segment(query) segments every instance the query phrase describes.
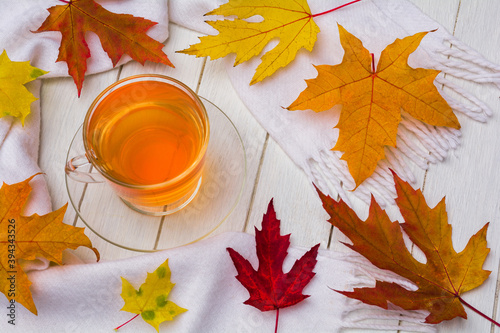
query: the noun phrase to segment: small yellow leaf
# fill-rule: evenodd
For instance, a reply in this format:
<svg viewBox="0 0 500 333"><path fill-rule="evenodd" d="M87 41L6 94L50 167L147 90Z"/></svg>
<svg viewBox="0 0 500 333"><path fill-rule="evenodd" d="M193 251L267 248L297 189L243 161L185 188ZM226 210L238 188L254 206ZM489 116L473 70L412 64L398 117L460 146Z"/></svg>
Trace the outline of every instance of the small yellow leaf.
<svg viewBox="0 0 500 333"><path fill-rule="evenodd" d="M178 306L174 303L168 300L167 298L174 285L170 280L171 272L169 268L168 259L153 272L148 274L145 283L137 290L122 276L122 291L121 295L125 303L121 310L141 315L144 320L155 328L159 333L159 325L163 322L169 320L173 320L175 316L188 310Z"/></svg>
<svg viewBox="0 0 500 333"><path fill-rule="evenodd" d="M451 108L434 85L434 80L440 71L420 68L411 68L407 63L409 55L415 51L427 32L422 32L402 39L398 39L382 52L376 71L369 52L360 40L339 25L340 40L345 52L342 64L332 66L324 65L316 66L319 75L314 79L307 80L307 87L287 109L292 110L302 110L311 109L317 112L325 111L336 105L343 104L339 121L336 127L339 131L339 138L333 150L343 151L342 159L346 161L357 187L374 172L379 161L385 158L384 146L396 146L397 129L401 119L401 109L415 118L433 126L445 126L459 129L460 125Z"/></svg>
<svg viewBox="0 0 500 333"><path fill-rule="evenodd" d="M238 18L206 22L219 31L219 35L201 37L199 43L179 52L194 55L201 57L210 56L212 60L220 58L232 53L236 53L235 66L260 54L266 45L275 38L279 39L278 45L264 55L250 84L254 84L264 79L291 62L302 47L311 52L316 41L319 28L315 23L306 0L255 0L251 2L240 0L230 0L229 2L204 15L236 16ZM260 17L264 19L260 22L250 22L246 20L253 17Z"/></svg>
<svg viewBox="0 0 500 333"><path fill-rule="evenodd" d="M21 62L14 62L10 60L6 52L4 50L0 56L0 118L6 116L13 116L20 119L23 125L26 117L30 112L30 106L33 101L37 100L26 88L24 84L34 80L38 77L47 73L40 69L30 66L29 61Z"/></svg>

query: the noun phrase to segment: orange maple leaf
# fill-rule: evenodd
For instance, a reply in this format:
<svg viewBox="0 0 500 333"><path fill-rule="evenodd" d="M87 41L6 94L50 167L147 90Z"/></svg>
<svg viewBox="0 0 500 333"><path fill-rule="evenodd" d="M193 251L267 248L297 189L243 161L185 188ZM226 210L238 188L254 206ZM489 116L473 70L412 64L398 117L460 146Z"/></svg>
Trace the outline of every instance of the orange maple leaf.
<svg viewBox="0 0 500 333"><path fill-rule="evenodd" d="M143 64L147 60L157 63L162 63L174 67L162 49L164 45L148 36L145 32L158 23L139 17L135 17L128 14L115 14L105 9L93 0L69 0L66 5L57 5L48 9L50 15L35 32L58 31L62 32L62 40L57 61L65 61L68 65L69 72L77 86L79 97L81 91L87 66L86 60L92 55L85 40L85 34L89 31L93 32L99 37L104 50L112 60L113 67L117 64L123 54L127 54L133 59Z"/></svg>
<svg viewBox="0 0 500 333"><path fill-rule="evenodd" d="M342 159L346 161L357 187L375 171L378 161L385 158L384 146L396 146L397 129L401 119L401 109L417 119L434 126L445 126L459 129L460 125L451 108L435 87L434 80L440 72L436 70L409 67L407 62L409 55L415 51L428 32L423 32L401 39L397 39L382 52L376 70L373 62L373 58L360 40L339 25L340 39L345 52L342 64L332 66L325 65L315 66L319 75L314 79L307 80L307 87L287 109L292 110L302 110L311 109L317 112L325 111L339 104L343 104L339 121L336 127L339 131L339 138L333 150L343 151Z"/></svg>
<svg viewBox="0 0 500 333"><path fill-rule="evenodd" d="M19 263L19 259L30 260L42 257L62 265L62 251L67 248L74 249L80 246L84 246L93 250L99 261L99 252L92 245L89 239L83 233L84 229L71 226L62 222L67 206L67 204L55 211L42 216L35 214L28 217L20 215L31 190L29 183L35 175L22 182L11 185L4 184L0 189L0 291L6 295L8 299L13 300L21 304L33 313L38 314L30 290L31 283Z"/></svg>
<svg viewBox="0 0 500 333"><path fill-rule="evenodd" d="M420 190L415 191L410 185L395 176L396 187L398 195L396 201L405 220L405 223L391 222L389 218L376 203L372 200L368 219L364 223L343 201L337 202L318 191L325 209L332 219L328 220L353 242L345 245L364 256L377 267L392 271L414 283L419 289L411 291L395 283L377 281L374 288L355 288L352 292L340 291L343 295L387 309L389 302L407 310L426 310L430 312L425 322L434 324L457 317L468 318L462 303L468 305L460 296L464 293L479 286L487 279L491 272L481 269L489 251L486 240L487 223L479 232L472 236L464 250L458 253L454 250L452 242L452 227L448 223L444 197L436 207L429 209ZM421 263L414 258L405 245L401 228L406 232L412 242L423 251L427 259L426 263Z"/></svg>

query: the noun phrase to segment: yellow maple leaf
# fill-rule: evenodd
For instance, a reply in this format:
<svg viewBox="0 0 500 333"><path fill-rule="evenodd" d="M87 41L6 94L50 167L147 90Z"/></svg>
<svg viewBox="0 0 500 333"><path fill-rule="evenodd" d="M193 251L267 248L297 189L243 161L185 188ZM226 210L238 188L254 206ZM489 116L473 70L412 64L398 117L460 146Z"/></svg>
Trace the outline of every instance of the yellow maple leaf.
<svg viewBox="0 0 500 333"><path fill-rule="evenodd" d="M30 260L42 257L62 265L62 251L67 248L75 249L82 245L93 250L99 261L99 252L92 245L89 239L83 233L84 229L71 226L62 222L68 204L55 211L42 216L35 214L28 217L20 215L31 190L29 183L35 175L19 183L11 185L4 184L0 189L0 291L6 295L9 300L14 300L24 306L33 313L38 314L35 306L30 289L31 282L19 264L19 259Z"/></svg>
<svg viewBox="0 0 500 333"><path fill-rule="evenodd" d="M169 268L168 259L153 272L148 274L145 283L137 290L122 276L122 291L121 295L125 303L121 310L141 315L144 320L155 328L159 333L159 326L163 321L172 320L176 316L188 310L181 307L166 299L175 284L170 281L171 273Z"/></svg>
<svg viewBox="0 0 500 333"><path fill-rule="evenodd" d="M0 56L0 118L6 116L13 116L20 119L23 125L26 117L30 112L30 106L33 101L37 100L26 88L24 84L34 80L38 77L48 73L30 65L29 61L21 62L14 62L10 60L6 52L4 50Z"/></svg>
<svg viewBox="0 0 500 333"><path fill-rule="evenodd" d="M440 72L436 70L410 67L407 62L409 55L415 51L428 32L423 32L401 39L397 39L382 52L376 70L374 70L373 58L360 40L339 25L340 39L345 52L342 64L332 66L324 65L316 66L318 77L306 81L308 86L287 109L292 110L302 110L311 109L317 112L325 111L339 104L343 104L339 121L336 127L339 131L339 138L333 150L343 151L342 159L346 161L357 187L374 172L378 162L385 157L384 146L396 146L397 129L401 119L401 109L417 119L434 126L445 126L459 129L460 125L451 108L435 87L434 80Z"/></svg>
<svg viewBox="0 0 500 333"><path fill-rule="evenodd" d="M278 45L263 55L261 64L257 68L250 84L258 82L271 75L279 69L289 64L295 57L298 51L302 48L312 51L319 28L315 23L306 0L255 0L250 2L241 0L230 0L229 2L204 15L236 16L236 19L212 21L205 21L219 31L218 35L201 37L199 43L179 52L194 55L201 57L210 56L212 60L220 58L232 53L236 53L235 66L260 54L265 46L274 38L279 38ZM264 19L260 22L249 22L245 19L260 15Z"/></svg>

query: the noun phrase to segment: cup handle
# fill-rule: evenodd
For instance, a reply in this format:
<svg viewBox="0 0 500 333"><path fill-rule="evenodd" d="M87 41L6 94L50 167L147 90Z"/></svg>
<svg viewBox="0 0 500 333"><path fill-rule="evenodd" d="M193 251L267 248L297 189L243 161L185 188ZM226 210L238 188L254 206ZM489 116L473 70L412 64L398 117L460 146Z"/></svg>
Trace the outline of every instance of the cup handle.
<svg viewBox="0 0 500 333"><path fill-rule="evenodd" d="M94 172L89 172L83 171L79 168L86 166L91 165L86 156L84 155L80 155L73 158L68 161L65 167L65 173L73 180L85 183L101 183L105 182L105 178L101 174Z"/></svg>

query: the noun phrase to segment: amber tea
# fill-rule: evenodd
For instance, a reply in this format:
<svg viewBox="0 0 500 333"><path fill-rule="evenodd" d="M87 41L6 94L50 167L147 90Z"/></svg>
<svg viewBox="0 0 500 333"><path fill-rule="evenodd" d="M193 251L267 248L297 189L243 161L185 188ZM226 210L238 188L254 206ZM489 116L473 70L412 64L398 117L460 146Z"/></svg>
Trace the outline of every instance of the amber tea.
<svg viewBox="0 0 500 333"><path fill-rule="evenodd" d="M108 180L118 195L131 207L142 212L163 215L181 209L193 198L200 186L205 152L207 147L209 127L205 108L197 96L188 88L179 82L162 76L147 75L130 78L120 81L106 90L97 98L88 114L84 124L84 142L88 159Z"/></svg>

